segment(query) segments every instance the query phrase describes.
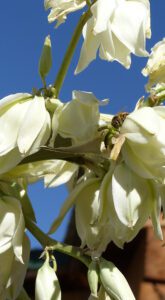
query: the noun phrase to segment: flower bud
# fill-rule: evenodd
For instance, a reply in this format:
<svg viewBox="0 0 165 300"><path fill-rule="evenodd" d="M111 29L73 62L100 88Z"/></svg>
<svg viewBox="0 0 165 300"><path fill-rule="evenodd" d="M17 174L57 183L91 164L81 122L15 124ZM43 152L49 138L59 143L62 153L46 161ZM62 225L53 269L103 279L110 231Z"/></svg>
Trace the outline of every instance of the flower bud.
<svg viewBox="0 0 165 300"><path fill-rule="evenodd" d="M92 261L89 266L88 271L88 281L92 297L97 296L98 286L99 279L98 270L98 265L96 261Z"/></svg>
<svg viewBox="0 0 165 300"><path fill-rule="evenodd" d="M146 89L149 91L152 86L158 83L165 83L165 39L162 40L156 44L154 46L151 50L152 50L146 66L142 71L142 74L145 76L149 76L149 81L147 85L146 84Z"/></svg>
<svg viewBox="0 0 165 300"><path fill-rule="evenodd" d="M100 278L101 282L105 289L108 295L114 299L115 300L135 300L135 298L133 294L125 277L113 263L102 258L101 258L99 266L100 270Z"/></svg>
<svg viewBox="0 0 165 300"><path fill-rule="evenodd" d="M44 44L41 55L39 63L39 73L43 82L44 84L45 82L45 78L48 74L52 66L52 60L51 43L50 36L48 35L45 39Z"/></svg>
<svg viewBox="0 0 165 300"><path fill-rule="evenodd" d="M49 300L61 300L61 291L57 276L56 275L56 274L52 267L50 267L49 263L48 258L47 258L43 265L38 271L36 280L35 291L35 300L44 300L42 299Z"/></svg>

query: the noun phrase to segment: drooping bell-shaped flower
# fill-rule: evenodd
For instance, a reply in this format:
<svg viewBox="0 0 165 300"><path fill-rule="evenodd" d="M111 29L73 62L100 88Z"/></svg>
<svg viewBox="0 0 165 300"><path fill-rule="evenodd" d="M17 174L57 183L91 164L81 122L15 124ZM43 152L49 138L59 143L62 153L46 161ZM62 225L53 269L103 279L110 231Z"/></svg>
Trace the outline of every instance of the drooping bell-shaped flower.
<svg viewBox="0 0 165 300"><path fill-rule="evenodd" d="M74 145L82 144L91 140L97 136L100 116L99 113L99 105L103 105L107 103L107 100L99 101L92 93L79 91L73 91L73 99L69 102L64 105L61 111L57 113L55 112L55 117L57 115L58 121L58 133L64 138L71 138Z"/></svg>
<svg viewBox="0 0 165 300"><path fill-rule="evenodd" d="M100 194L100 180L92 178L84 183L84 187L77 196L77 200L75 206L75 210L76 226L77 232L81 240L81 247L87 246L91 251L92 256L99 257L106 248L106 247L110 241L110 236L106 226L104 218L99 223L100 211L100 207L102 206Z"/></svg>
<svg viewBox="0 0 165 300"><path fill-rule="evenodd" d="M149 80L147 86L146 84L146 89L149 90L150 90L151 87L158 83L163 84L161 83L165 83L165 37L164 39L154 45L155 46L151 49L151 53L146 66L142 71L142 74L145 76L149 76Z"/></svg>
<svg viewBox="0 0 165 300"><path fill-rule="evenodd" d="M123 134L125 138L125 142L123 145L121 150L123 158L130 168L139 175L145 178L151 178L160 180L164 180L165 176L165 138L164 140L165 133L165 106L156 106L152 108L150 107L144 107L137 110L129 114L126 118L121 128L121 134Z"/></svg>
<svg viewBox="0 0 165 300"><path fill-rule="evenodd" d="M91 6L92 17L88 20L83 29L84 42L82 47L78 64L75 73L79 73L89 65L96 57L98 49L100 58L109 61L117 61L127 68L129 68L131 63L131 53L132 53L138 56L147 56L148 54L146 50L145 51L146 38L149 38L151 34L150 29L150 5L148 0L141 1L141 0L102 0L98 0Z"/></svg>
<svg viewBox="0 0 165 300"><path fill-rule="evenodd" d="M20 203L16 198L9 196L4 196L4 195L0 197L0 252L0 266L1 264L0 273L0 299L5 300L6 298L6 292L8 295L7 299L16 299L14 295L18 295L23 283L23 281L27 267L28 259L30 250L29 247L29 243L24 235L25 225L21 207Z"/></svg>
<svg viewBox="0 0 165 300"><path fill-rule="evenodd" d="M46 109L45 105L45 101L43 97L34 96L34 98L28 94L18 93L20 94L14 94L4 98L0 102L0 125L3 129L0 133L0 175L8 171L19 163L22 159L28 155L38 151L40 146L44 145L47 141L50 135L50 118L49 114Z"/></svg>
<svg viewBox="0 0 165 300"><path fill-rule="evenodd" d="M54 187L70 182L74 176L75 175L76 175L78 170L78 166L76 164L61 160L55 159L53 160L45 160L32 163L28 163L19 165L14 168L10 171L4 174L3 177L6 181L10 181L14 179L16 180L22 178L29 184L37 181L41 179L44 179L44 183L45 187Z"/></svg>
<svg viewBox="0 0 165 300"><path fill-rule="evenodd" d="M156 187L154 183L150 180L145 179L140 177L130 169L128 167L125 163L121 163L115 167L113 173L111 170L108 172L103 180L101 187L101 198L102 208L100 214L100 219L107 220L107 231L109 231L109 237L117 246L122 248L125 242L131 241L137 234L144 225L148 218L151 217L156 235L162 240L162 234L159 221L160 207L160 200L158 196Z"/></svg>

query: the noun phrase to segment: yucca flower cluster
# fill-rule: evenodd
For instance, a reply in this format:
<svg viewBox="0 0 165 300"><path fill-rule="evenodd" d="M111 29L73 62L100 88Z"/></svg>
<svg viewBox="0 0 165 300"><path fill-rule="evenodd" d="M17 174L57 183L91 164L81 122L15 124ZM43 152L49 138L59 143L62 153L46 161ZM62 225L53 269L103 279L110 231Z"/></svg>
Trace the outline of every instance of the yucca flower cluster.
<svg viewBox="0 0 165 300"><path fill-rule="evenodd" d="M25 232L27 228L41 243L45 249L43 255L47 259L37 273L35 296L35 300L61 300L61 291L56 272L57 268L55 258L49 251L56 249L81 260L88 268L88 280L91 292L89 299L110 300L134 300L135 298L125 278L113 263L103 259L102 255L111 241L121 248L135 237L150 217L155 234L159 239L163 239L160 221L165 208L164 192L165 188L165 108L163 104L165 97L165 46L164 39L153 47L147 65L142 71L145 76L149 76L149 81L146 87L149 93L148 99L140 99L131 113L120 113L114 116L100 113L100 106L109 104L107 99L100 101L90 92L72 90L72 100L64 103L59 98L58 92L62 84L62 80L68 67L68 59L64 62L55 84L46 86L46 77L52 65L51 43L49 35L45 41L39 65L39 71L44 87L31 93L19 93L8 96L0 100L0 252L0 300L15 300L20 294L23 298L26 293L22 289L28 263L30 250L30 244ZM131 53L140 56L149 56L146 47L146 38L151 38L150 21L150 4L148 0L100 0L94 1L66 0L44 0L45 8L51 10L48 18L49 22L57 21L57 26L64 22L69 13L82 9L86 10L83 14L83 22L79 24L77 35L81 31L84 39L76 72L77 73L85 69L95 58L98 50L100 58L109 61L117 61L127 68L131 66ZM45 187L54 187L64 184L68 186L69 194L58 216L50 227L49 234L55 232L63 220L70 208L74 207L76 228L81 241L80 248L66 247L56 241L52 245L52 240L37 227L35 216L27 191L28 184L44 179ZM72 48L67 53L72 53Z"/></svg>

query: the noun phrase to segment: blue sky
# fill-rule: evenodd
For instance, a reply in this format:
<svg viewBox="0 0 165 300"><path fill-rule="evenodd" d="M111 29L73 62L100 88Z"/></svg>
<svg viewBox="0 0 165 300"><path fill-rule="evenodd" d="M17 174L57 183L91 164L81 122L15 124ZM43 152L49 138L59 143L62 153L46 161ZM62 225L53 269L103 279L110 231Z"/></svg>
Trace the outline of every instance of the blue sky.
<svg viewBox="0 0 165 300"><path fill-rule="evenodd" d="M38 62L45 37L49 34L51 35L53 54L53 66L51 71L47 80L49 84L53 82L72 34L81 13L70 14L65 24L61 25L58 29L54 29L54 24L48 24L47 19L48 12L44 11L43 0L17 0L15 1L2 1L0 12L0 34L1 38L0 55L0 99L10 94L20 92L31 92L33 87L40 88L42 84L38 74ZM77 64L82 42L81 38L75 53L72 63L60 94L61 101L67 101L71 99L72 90L78 90L91 91L100 99L109 98L111 103L105 108L104 106L104 112L112 114L122 111L131 111L139 98L145 94L144 86L147 79L141 75L141 69L145 66L147 59L132 56L132 64L129 71L125 69L118 63L108 63L98 59L91 64L87 69L78 75L74 76L74 70ZM35 210L39 226L44 230L47 231L52 221L58 214L60 206L66 197L67 193L65 186L54 189L44 190L42 181L29 188L29 194L31 197L33 206ZM151 13L152 39L147 41L147 49L149 50L153 45L164 37L165 33L165 24L164 20L165 0L151 0ZM59 240L63 239L67 221L58 231L54 236ZM39 244L32 238L32 247L37 247Z"/></svg>

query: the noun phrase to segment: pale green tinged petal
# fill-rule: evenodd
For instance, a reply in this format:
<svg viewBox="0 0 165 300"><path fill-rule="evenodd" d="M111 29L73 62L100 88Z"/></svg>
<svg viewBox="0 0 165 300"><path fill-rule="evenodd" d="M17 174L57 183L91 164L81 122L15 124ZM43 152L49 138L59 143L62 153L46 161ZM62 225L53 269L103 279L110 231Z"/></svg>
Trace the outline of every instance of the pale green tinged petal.
<svg viewBox="0 0 165 300"><path fill-rule="evenodd" d="M94 181L95 183L95 179L88 179L88 180L84 182L84 181L78 184L69 195L61 209L60 213L58 217L53 223L51 226L50 231L49 229L49 234L51 234L56 231L56 230L60 225L65 216L70 209L76 202L78 198L78 197L81 192L86 186L87 185Z"/></svg>
<svg viewBox="0 0 165 300"><path fill-rule="evenodd" d="M147 218L149 215L149 200L151 193L148 186L146 181L135 174L125 165L123 164L116 167L114 173L112 177L112 195L115 209L118 217L123 224L128 227L133 228L136 224L141 215L146 212Z"/></svg>
<svg viewBox="0 0 165 300"><path fill-rule="evenodd" d="M62 137L67 138L71 138L74 144L79 145L77 144L82 144L96 137L98 128L99 120L99 101L91 93L83 92L78 92L74 91L73 96L73 100L67 103L63 108L60 114L58 119L59 123L58 132ZM74 125L77 124L77 126Z"/></svg>
<svg viewBox="0 0 165 300"><path fill-rule="evenodd" d="M149 164L146 164L144 159L144 161L143 162L140 158L139 160L138 151L136 151L136 145L135 148L134 148L129 145L126 141L122 148L122 154L124 159L127 164L135 173L144 178L150 178L150 179L159 177L160 176L164 177L165 175L165 170L162 168L158 167L154 166L154 169L151 165L151 160ZM143 147L143 152L145 149L145 147ZM152 154L152 150L150 153Z"/></svg>
<svg viewBox="0 0 165 300"><path fill-rule="evenodd" d="M22 244L23 236L25 228L23 217L20 204L18 200L13 197L7 196L3 196L0 202L1 209L1 213L4 216L0 215L0 220L1 224L0 229L0 254L2 251L6 251L9 247L13 247L13 250L18 260L22 261Z"/></svg>
<svg viewBox="0 0 165 300"><path fill-rule="evenodd" d="M99 217L100 202L99 195L100 181L96 179L90 182L88 179L86 186L79 192L76 203L75 210L76 226L77 232L81 240L81 244L83 248L86 244L90 249L94 250L96 246L99 241L98 230L98 228L95 228L95 222L96 224Z"/></svg>
<svg viewBox="0 0 165 300"><path fill-rule="evenodd" d="M31 99L20 103L18 102L13 105L9 107L5 107L1 112L0 110L0 127L4 129L0 131L0 155L4 155L5 154L16 147L16 142L19 129L21 125L24 120L26 112L31 102Z"/></svg>
<svg viewBox="0 0 165 300"><path fill-rule="evenodd" d="M30 242L27 236L25 235L24 234L23 245L23 254L22 252L23 263L19 262L16 258L14 258L11 271L10 274L10 276L6 286L7 292L7 299L10 300L16 300L21 291L25 277L28 265L30 253Z"/></svg>
<svg viewBox="0 0 165 300"><path fill-rule="evenodd" d="M17 221L17 225L15 229L15 232L13 236L13 240L12 242L14 253L17 258L20 262L24 262L22 260L22 253L23 249L22 248L22 244L25 228L25 224L23 214L20 206L19 219Z"/></svg>
<svg viewBox="0 0 165 300"><path fill-rule="evenodd" d="M28 152L40 133L43 127L45 120L47 112L45 107L45 103L44 98L38 97L36 96L31 102L31 103L28 110L27 109L26 115L22 124L19 131L18 136L17 142L20 152L24 154Z"/></svg>
<svg viewBox="0 0 165 300"><path fill-rule="evenodd" d="M51 137L49 143L50 146L53 147L54 147L55 139L57 135L58 131L59 121L58 123L58 118L62 110L63 106L64 105L60 105L54 112L51 123L51 127L52 131Z"/></svg>
<svg viewBox="0 0 165 300"><path fill-rule="evenodd" d="M35 291L35 300L44 300L42 299L49 300L61 300L61 292L60 287L57 276L56 276L55 272L52 267L50 267L48 260L46 260L43 265L38 271L36 280Z"/></svg>
<svg viewBox="0 0 165 300"><path fill-rule="evenodd" d="M22 156L21 156L19 151L17 147L13 149L6 154L2 156L0 156L0 174L6 173L7 172L17 165L22 159Z"/></svg>
<svg viewBox="0 0 165 300"><path fill-rule="evenodd" d="M107 220L107 231L109 231L109 239L113 240L118 247L122 248L125 242L128 242L132 240L143 226L150 215L152 208L152 203L151 192L148 185L148 181L139 177L131 171L129 171L127 166L123 165L117 167L117 169L113 176L112 174L112 170L109 171L104 178L101 189L102 199L102 209L100 215L101 220ZM131 181L126 177L128 175ZM125 170L122 168L126 168ZM127 174L130 172L131 174Z"/></svg>
<svg viewBox="0 0 165 300"><path fill-rule="evenodd" d="M8 96L7 96L0 100L0 111L2 111L2 109L8 107L6 106L10 106L19 101L20 103L25 100L28 99L32 98L32 95L27 93L15 93L17 94L12 94Z"/></svg>
<svg viewBox="0 0 165 300"><path fill-rule="evenodd" d="M32 154L37 151L38 151L40 147L46 144L50 136L51 132L51 125L50 116L47 111L46 113L45 119L45 123L44 121L43 126L32 146L29 153L27 154Z"/></svg>
<svg viewBox="0 0 165 300"><path fill-rule="evenodd" d="M66 183L71 180L72 176L74 176L75 172L79 171L78 170L78 166L75 164L71 164L73 163L59 161L59 166L61 163L60 169L56 169L58 170L53 173L55 174L49 174L44 177L44 183L46 187L55 187Z"/></svg>
<svg viewBox="0 0 165 300"><path fill-rule="evenodd" d="M150 186L152 193L152 200L151 219L154 230L154 232L157 238L163 240L163 235L160 223L161 203L162 204L161 186L159 190L159 185L153 181L150 181Z"/></svg>
<svg viewBox="0 0 165 300"><path fill-rule="evenodd" d="M9 248L8 250L0 254L0 267L0 299L2 300L6 300L6 290L5 288L11 272L13 260L13 253L12 248Z"/></svg>

